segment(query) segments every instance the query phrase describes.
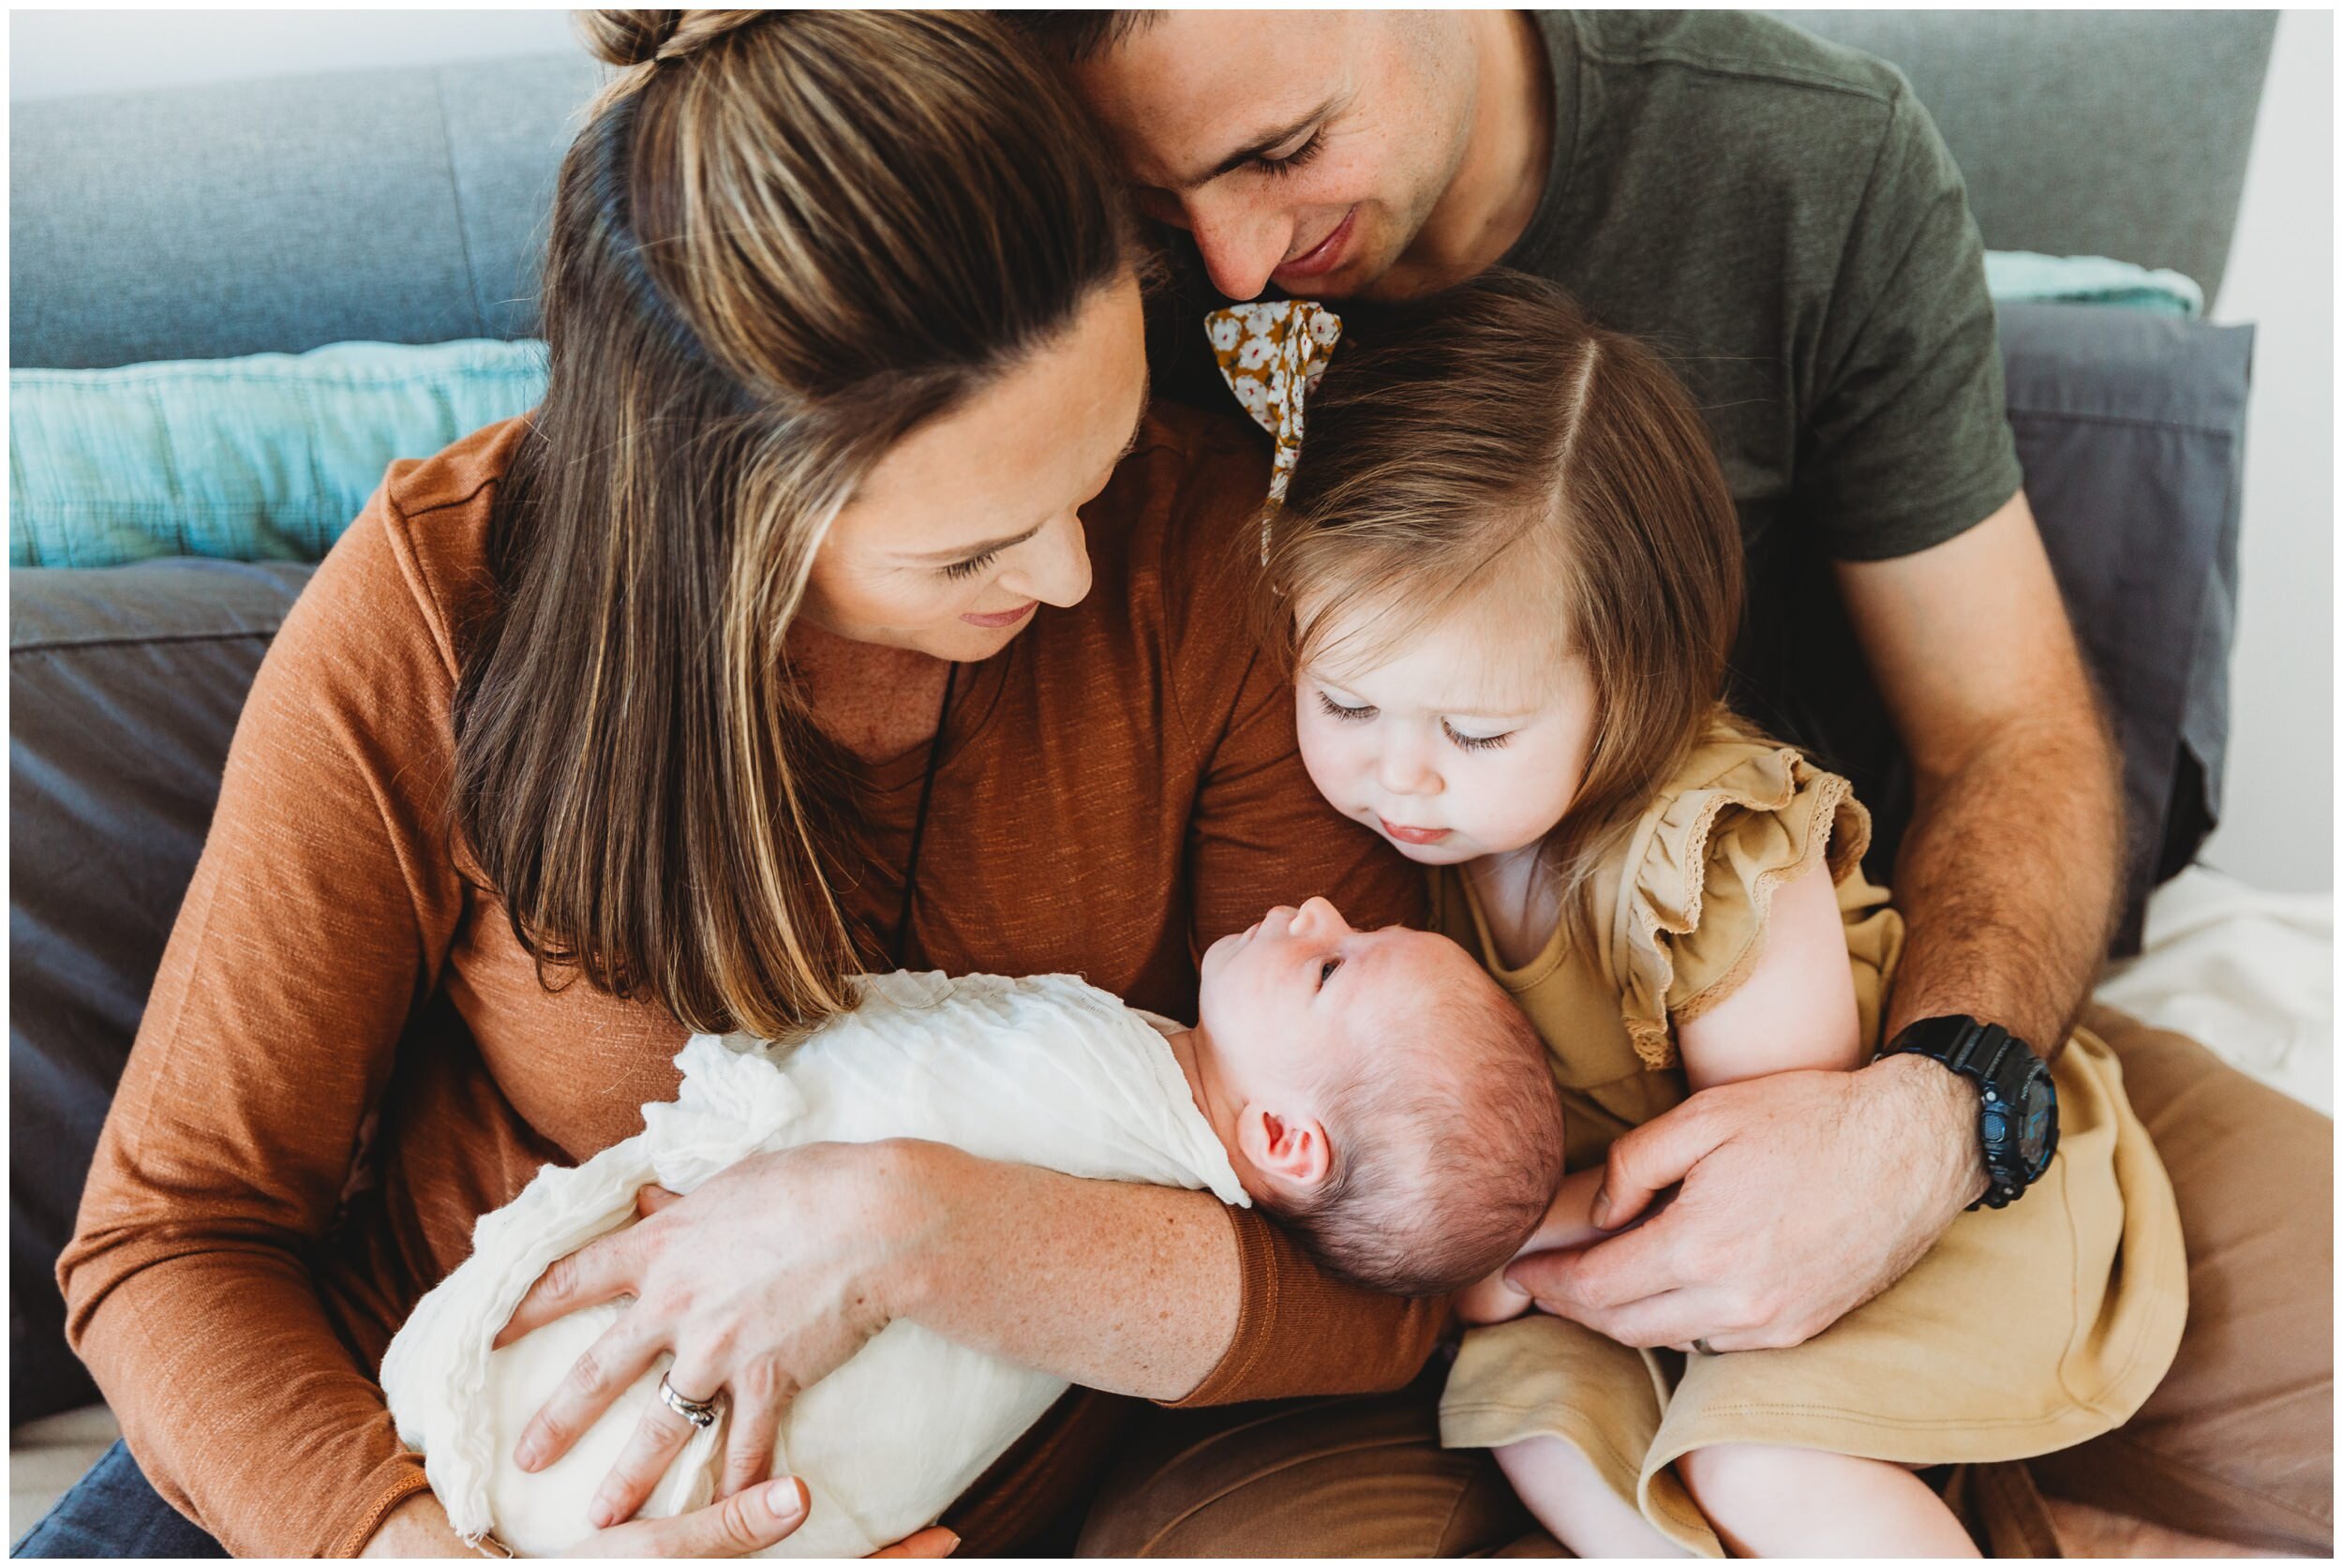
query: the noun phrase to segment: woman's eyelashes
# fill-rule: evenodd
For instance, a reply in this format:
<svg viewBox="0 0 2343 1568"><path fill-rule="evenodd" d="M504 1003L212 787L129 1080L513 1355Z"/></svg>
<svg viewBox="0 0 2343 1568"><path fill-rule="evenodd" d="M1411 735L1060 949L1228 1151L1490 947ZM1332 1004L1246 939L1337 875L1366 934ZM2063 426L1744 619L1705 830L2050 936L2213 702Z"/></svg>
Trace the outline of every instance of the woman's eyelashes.
<svg viewBox="0 0 2343 1568"><path fill-rule="evenodd" d="M1280 157L1258 157L1252 160L1255 168L1274 177L1280 177L1299 171L1314 159L1323 148L1324 135L1322 127L1313 130L1308 138L1291 152Z"/></svg>
<svg viewBox="0 0 2343 1568"><path fill-rule="evenodd" d="M950 563L942 568L943 573L948 579L963 580L977 575L992 564L997 559L1000 552L995 549L963 560Z"/></svg>
<svg viewBox="0 0 2343 1568"><path fill-rule="evenodd" d="M1443 719L1440 725L1446 737L1460 749L1470 752L1492 750L1505 745L1515 733L1510 731L1492 736L1472 736L1457 731ZM1379 708L1369 704L1346 705L1338 702L1322 690L1315 693L1321 709L1329 716L1341 720L1363 722L1378 717Z"/></svg>

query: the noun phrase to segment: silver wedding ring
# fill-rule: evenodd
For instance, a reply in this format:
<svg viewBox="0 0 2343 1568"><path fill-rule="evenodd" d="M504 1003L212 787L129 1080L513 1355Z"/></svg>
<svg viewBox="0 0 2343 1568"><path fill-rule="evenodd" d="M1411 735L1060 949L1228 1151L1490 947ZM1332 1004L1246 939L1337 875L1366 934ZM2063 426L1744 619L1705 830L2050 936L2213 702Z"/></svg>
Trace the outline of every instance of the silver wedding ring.
<svg viewBox="0 0 2343 1568"><path fill-rule="evenodd" d="M707 1401L695 1401L682 1396L673 1388L666 1375L663 1374L658 1389L659 1396L668 1408L696 1428L704 1430L714 1424L718 1417L721 1394Z"/></svg>
<svg viewBox="0 0 2343 1568"><path fill-rule="evenodd" d="M1699 1353L1712 1356L1718 1353L1713 1349L1706 1338L1695 1338L1692 1343L1693 1349Z"/></svg>

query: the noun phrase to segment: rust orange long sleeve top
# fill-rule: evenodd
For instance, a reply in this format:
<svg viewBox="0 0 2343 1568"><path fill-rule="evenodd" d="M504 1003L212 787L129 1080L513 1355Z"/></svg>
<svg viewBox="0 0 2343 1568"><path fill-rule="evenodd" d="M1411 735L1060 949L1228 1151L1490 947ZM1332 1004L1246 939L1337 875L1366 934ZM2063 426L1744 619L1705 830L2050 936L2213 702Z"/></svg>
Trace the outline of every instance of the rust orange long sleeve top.
<svg viewBox="0 0 2343 1568"><path fill-rule="evenodd" d="M518 420L479 431L429 460L400 463L321 568L270 650L241 719L204 853L181 909L60 1267L71 1339L121 1419L130 1448L162 1494L239 1556L350 1555L399 1501L425 1486L422 1461L399 1443L375 1376L385 1345L416 1299L467 1255L474 1218L512 1199L544 1161L576 1162L639 1129L641 1104L672 1097L683 1028L662 1009L577 986L549 993L446 825L459 632L485 602L491 498L522 430ZM1165 409L1085 515L1096 582L1079 607L1042 610L1025 633L963 678L939 764L920 873L912 963L952 971L1079 972L1140 1007L1193 1017L1193 949L1277 903L1326 892L1360 925L1421 919L1421 885L1406 863L1320 803L1294 750L1290 694L1246 637L1243 540L1267 480L1263 461L1222 421ZM1396 1387L1420 1367L1440 1325L1440 1307L1366 1294L1330 1278L1258 1215L1231 1210L1246 1281L1236 1337L1191 1403ZM1005 1547L1039 1523L1097 1459L1123 1400L1071 1395L955 1511L972 1546ZM867 934L892 929L925 748L864 773L872 862L842 899Z"/></svg>

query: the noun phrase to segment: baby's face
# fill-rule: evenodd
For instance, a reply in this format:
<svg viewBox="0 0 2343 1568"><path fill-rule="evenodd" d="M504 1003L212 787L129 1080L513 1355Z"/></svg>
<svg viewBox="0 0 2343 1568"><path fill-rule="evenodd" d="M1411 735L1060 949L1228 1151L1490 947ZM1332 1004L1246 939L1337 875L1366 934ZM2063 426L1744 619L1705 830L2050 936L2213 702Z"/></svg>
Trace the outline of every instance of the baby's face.
<svg viewBox="0 0 2343 1568"><path fill-rule="evenodd" d="M1338 812L1371 828L1410 859L1429 865L1460 863L1536 844L1561 820L1583 780L1594 736L1596 705L1591 678L1583 661L1533 659L1529 650L1548 646L1550 635L1485 623L1486 618L1465 613L1431 627L1377 665L1366 669L1308 663L1297 673L1296 724L1301 752L1313 783ZM1339 627L1328 645L1340 647Z"/></svg>
<svg viewBox="0 0 2343 1568"><path fill-rule="evenodd" d="M1368 1049L1460 977L1478 981L1479 967L1463 948L1439 934L1397 926L1370 932L1354 931L1327 899L1312 897L1297 909L1279 905L1246 932L1223 937L1207 950L1201 968L1200 1017L1218 1084L1237 1104L1250 1099L1304 1108L1336 1064L1336 1054Z"/></svg>

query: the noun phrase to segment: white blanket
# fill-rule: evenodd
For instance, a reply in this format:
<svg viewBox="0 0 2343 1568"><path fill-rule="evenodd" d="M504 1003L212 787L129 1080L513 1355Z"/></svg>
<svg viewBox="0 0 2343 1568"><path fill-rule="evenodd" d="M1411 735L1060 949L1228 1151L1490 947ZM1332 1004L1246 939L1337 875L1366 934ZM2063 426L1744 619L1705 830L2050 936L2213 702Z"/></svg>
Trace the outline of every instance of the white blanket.
<svg viewBox="0 0 2343 1568"><path fill-rule="evenodd" d="M2206 866L2191 866L2149 897L2142 954L2110 969L2097 990L2098 998L2155 1024L2190 1037L2254 1077L2330 1115L2334 1106L2333 894L2278 893L2257 889Z"/></svg>
<svg viewBox="0 0 2343 1568"><path fill-rule="evenodd" d="M812 1142L911 1137L948 1142L985 1157L1044 1166L1075 1175L1210 1189L1231 1204L1249 1202L1163 1038L1179 1026L1137 1011L1070 976L1011 978L897 974L863 978L861 1006L784 1050L741 1036L694 1036L676 1060L685 1075L678 1101L644 1107L646 1130L575 1168L545 1168L512 1203L478 1220L471 1256L421 1303L387 1351L381 1380L402 1440L425 1452L430 1484L459 1532L490 1533L520 1555L554 1555L587 1534L586 1507L655 1395L664 1357L554 1467L527 1475L510 1458L522 1428L578 1357L623 1309L612 1305L575 1312L497 1351L489 1343L526 1291L550 1262L634 1218L634 1193L651 1182L686 1192L748 1155ZM910 1322L896 1322L795 1402L783 1426L775 1471L802 1478L813 1499L807 1524L766 1556L860 1556L932 1522L1065 1391L1065 1381L950 1343ZM690 1441L638 1516L666 1516L709 1501L723 1459L724 1421Z"/></svg>

